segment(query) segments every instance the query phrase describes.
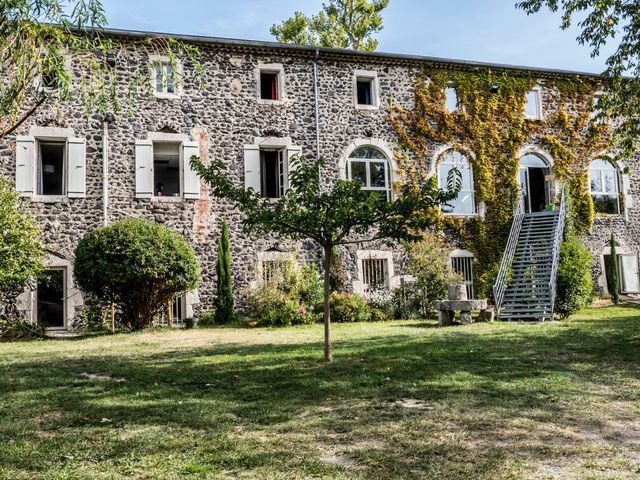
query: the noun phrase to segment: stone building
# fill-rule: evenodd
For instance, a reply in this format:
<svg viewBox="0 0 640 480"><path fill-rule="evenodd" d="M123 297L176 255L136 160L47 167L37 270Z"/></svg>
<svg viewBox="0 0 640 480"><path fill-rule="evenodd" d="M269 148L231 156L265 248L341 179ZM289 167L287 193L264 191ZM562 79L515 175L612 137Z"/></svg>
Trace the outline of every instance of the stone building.
<svg viewBox="0 0 640 480"><path fill-rule="evenodd" d="M183 36L176 37L199 48L203 73L199 80L190 74L194 64L178 59L177 68L184 73L179 84L167 80L168 59L150 56L135 42L151 33L111 30L107 33L120 45L112 68L119 69L122 92L130 75L123 58L133 59L147 73L151 95L137 95L128 111L114 116L85 118L79 99L43 107L0 146L0 173L15 180L16 189L31 200L29 207L40 223L49 254L46 261L59 285L25 292L18 299L19 307L32 321L47 316L48 326L71 328L84 303L71 275L75 249L81 237L95 228L126 217L142 217L158 221L180 233L194 246L203 271L200 288L176 300L175 307L178 318L194 315L212 306L215 287L216 244L224 217L230 223L235 289L239 296L277 262L293 254L312 261L320 254L307 244L293 245L278 238L252 237L242 233L239 214L224 203L212 198L187 163L193 153L205 160L222 159L236 180L276 198L287 186L287 161L299 152L309 159L322 156L328 160L321 179L328 185L340 178L360 178L365 188L390 196L397 173L394 159L399 141L386 116L391 102L411 109L415 102L412 72L422 67L467 70L490 69L539 75L539 85L528 93L524 114L533 119L544 117L547 108L546 77L583 78L586 74L380 53L369 53L259 42ZM625 292L638 292L639 209L634 200L640 186L636 157L624 165L601 158L592 166L594 194L609 202L610 215L597 217L587 242L594 254L594 275L601 290L607 290L603 269L610 230L618 232ZM367 245L344 252L352 289L362 292L370 284L398 285L402 271L399 254L383 246ZM528 143L522 150L521 176L527 183L529 209L537 210L558 194L553 175L554 158L537 145ZM435 174L457 165L464 177L464 190L448 214L466 216L484 215L483 205L474 199L473 171L465 155L444 145L433 145L431 154L422 160ZM452 253L452 267L463 273L472 291L474 255L461 249ZM450 109L458 108L454 90L446 96ZM71 58L69 68L73 74L78 67Z"/></svg>

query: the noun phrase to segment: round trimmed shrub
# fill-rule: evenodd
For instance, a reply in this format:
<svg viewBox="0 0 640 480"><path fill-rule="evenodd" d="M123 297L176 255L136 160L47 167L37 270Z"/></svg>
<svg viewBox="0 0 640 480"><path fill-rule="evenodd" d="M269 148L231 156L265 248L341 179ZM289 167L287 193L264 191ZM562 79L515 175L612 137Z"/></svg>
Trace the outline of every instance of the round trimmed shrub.
<svg viewBox="0 0 640 480"><path fill-rule="evenodd" d="M101 301L117 303L122 311L125 319L133 329L141 329L151 324L155 315L168 304L176 294L195 288L200 281L200 270L193 248L178 234L155 222L142 219L125 219L95 230L84 237L80 242L75 253L74 274L80 289L89 294L93 294Z"/></svg>

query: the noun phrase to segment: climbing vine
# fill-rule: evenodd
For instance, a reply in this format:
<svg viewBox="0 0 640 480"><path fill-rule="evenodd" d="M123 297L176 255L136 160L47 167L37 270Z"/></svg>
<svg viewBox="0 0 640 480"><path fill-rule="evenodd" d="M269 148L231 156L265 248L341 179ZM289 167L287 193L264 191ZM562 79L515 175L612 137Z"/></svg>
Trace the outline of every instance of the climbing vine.
<svg viewBox="0 0 640 480"><path fill-rule="evenodd" d="M537 85L539 79L531 74L484 70L473 72L425 68L415 77L415 107L409 110L397 105L390 105L388 119L398 136L400 145L396 158L401 181L417 187L435 172L430 160L436 151L446 145L465 153L473 169L476 204L484 206L485 215L466 218L446 216L438 212L441 227L455 231L460 240L461 247L470 250L478 260L476 284L483 295L489 295L509 233L514 203L518 196L519 152L526 145L533 145L549 153L554 161L553 172L559 182L569 185L576 216L576 228L579 233L589 232L593 219L594 209L588 186L588 171L591 160L611 145L612 135L608 124L593 120L594 96L600 85L592 78L549 78L544 80L543 101L545 112L543 120L529 120L524 116L526 93ZM458 98L458 108L450 112L446 106L445 90L453 86Z"/></svg>

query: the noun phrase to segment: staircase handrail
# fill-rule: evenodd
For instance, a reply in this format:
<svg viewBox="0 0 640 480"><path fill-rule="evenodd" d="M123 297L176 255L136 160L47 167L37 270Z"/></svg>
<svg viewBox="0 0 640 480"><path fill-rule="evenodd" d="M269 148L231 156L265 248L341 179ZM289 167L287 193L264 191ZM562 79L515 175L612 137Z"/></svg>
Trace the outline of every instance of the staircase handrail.
<svg viewBox="0 0 640 480"><path fill-rule="evenodd" d="M513 219L511 229L496 281L493 286L493 290L496 312L499 315L507 284L507 274L512 265L516 250L519 236L525 213L525 195L521 193L513 214Z"/></svg>
<svg viewBox="0 0 640 480"><path fill-rule="evenodd" d="M562 188L559 212L552 252L552 262L551 273L549 279L550 303L550 319L553 319L555 305L556 289L556 279L560 256L560 249L564 231L566 212L566 202L565 187Z"/></svg>

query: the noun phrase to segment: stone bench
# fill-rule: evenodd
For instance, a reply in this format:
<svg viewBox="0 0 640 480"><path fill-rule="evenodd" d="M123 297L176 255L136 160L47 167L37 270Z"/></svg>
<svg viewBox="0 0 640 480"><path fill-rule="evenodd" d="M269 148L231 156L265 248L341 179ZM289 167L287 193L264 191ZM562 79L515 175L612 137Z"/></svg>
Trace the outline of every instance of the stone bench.
<svg viewBox="0 0 640 480"><path fill-rule="evenodd" d="M447 300L435 301L433 305L438 312L439 326L449 326L453 324L456 310L460 312L460 324L465 325L473 322L471 315L471 311L480 311L478 321L493 321L493 310L488 310L488 303L486 299L472 299L470 300Z"/></svg>

